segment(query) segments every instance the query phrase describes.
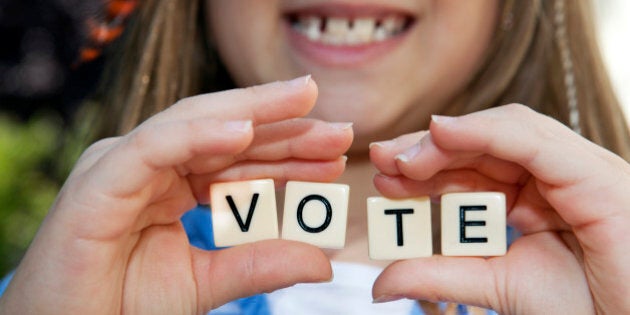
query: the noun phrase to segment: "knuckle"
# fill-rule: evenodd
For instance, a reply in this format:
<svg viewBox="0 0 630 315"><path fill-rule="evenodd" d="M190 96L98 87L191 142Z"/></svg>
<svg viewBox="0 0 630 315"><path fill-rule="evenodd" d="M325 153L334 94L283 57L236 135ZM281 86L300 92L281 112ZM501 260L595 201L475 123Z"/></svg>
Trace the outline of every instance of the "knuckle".
<svg viewBox="0 0 630 315"><path fill-rule="evenodd" d="M261 96L259 95L264 94L263 89L262 87L258 86L254 85L256 86L251 86L243 88L242 89L243 92L249 94L254 97Z"/></svg>
<svg viewBox="0 0 630 315"><path fill-rule="evenodd" d="M194 104L198 103L201 96L197 95L198 96L192 96L180 99L166 109L166 110L159 113L155 116L172 115L180 115L185 114L190 111L191 111Z"/></svg>
<svg viewBox="0 0 630 315"><path fill-rule="evenodd" d="M245 102L249 102L261 100L261 98L272 93L273 89L268 88L269 84L263 84L261 85L252 85L238 88L234 90L230 91L230 97L243 100Z"/></svg>
<svg viewBox="0 0 630 315"><path fill-rule="evenodd" d="M260 293L264 291L259 280L260 276L260 269L257 263L258 257L258 249L256 245L252 245L248 247L247 257L245 263L245 268L244 273L247 280L248 278L249 285L254 293Z"/></svg>
<svg viewBox="0 0 630 315"><path fill-rule="evenodd" d="M192 96L190 97L186 97L178 100L172 105L169 107L173 110L181 110L186 107L189 106L195 102L196 96Z"/></svg>
<svg viewBox="0 0 630 315"><path fill-rule="evenodd" d="M509 117L514 121L524 130L531 130L543 138L548 138L553 137L553 132L550 127L548 121L544 118L548 118L548 117L536 111L530 107L522 104L515 103L506 106L506 110Z"/></svg>
<svg viewBox="0 0 630 315"><path fill-rule="evenodd" d="M194 119L190 120L186 120L183 124L183 127L187 130L187 134L196 135L197 135L203 132L206 127L207 129L207 123L204 122L200 120Z"/></svg>
<svg viewBox="0 0 630 315"><path fill-rule="evenodd" d="M110 138L105 138L95 142L85 149L78 159L77 164L82 163L86 161L92 160L96 157L100 156L111 148L115 146L119 143L120 139L119 137L114 137Z"/></svg>
<svg viewBox="0 0 630 315"><path fill-rule="evenodd" d="M112 138L107 138L101 139L95 142L89 146L88 147L84 152L85 155L94 154L92 153L98 152L108 147L117 142L121 138L117 137L110 137Z"/></svg>
<svg viewBox="0 0 630 315"><path fill-rule="evenodd" d="M153 128L149 126L144 127L146 128L141 128L136 130L136 131L129 135L129 139L128 140L131 145L137 150L141 152L152 146L154 141Z"/></svg>
<svg viewBox="0 0 630 315"><path fill-rule="evenodd" d="M531 115L535 113L535 111L529 107L523 104L517 103L514 103L507 105L504 107L508 114L515 115L516 115L517 118L519 115Z"/></svg>

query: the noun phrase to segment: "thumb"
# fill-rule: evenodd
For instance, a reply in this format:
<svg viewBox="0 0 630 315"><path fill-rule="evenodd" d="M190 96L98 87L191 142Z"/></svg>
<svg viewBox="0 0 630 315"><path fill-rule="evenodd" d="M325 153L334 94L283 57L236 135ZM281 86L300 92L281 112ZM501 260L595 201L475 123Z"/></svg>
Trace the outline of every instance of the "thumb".
<svg viewBox="0 0 630 315"><path fill-rule="evenodd" d="M436 255L429 258L422 258L398 261L387 267L375 281L372 292L375 302L386 302L404 298L435 302L456 302L469 305L473 305L498 310L502 309L500 297L496 294L499 285L496 280L501 278L492 267L492 259L487 259L476 257L448 257Z"/></svg>
<svg viewBox="0 0 630 315"><path fill-rule="evenodd" d="M455 302L492 309L501 314L593 314L593 302L583 264L575 256L572 250L567 247L567 242L575 242L568 234L552 233L538 233L533 235L522 236L510 245L507 255L489 258L477 257L452 257L436 255L430 257L395 262L386 268L376 280L373 287L374 302L384 302L402 298L406 298L436 302Z"/></svg>
<svg viewBox="0 0 630 315"><path fill-rule="evenodd" d="M267 240L211 252L195 249L193 253L193 265L197 286L200 310L205 312L218 307L230 301L259 293L269 292L303 282L326 282L332 278L332 271L329 260L319 248L304 243L282 240Z"/></svg>

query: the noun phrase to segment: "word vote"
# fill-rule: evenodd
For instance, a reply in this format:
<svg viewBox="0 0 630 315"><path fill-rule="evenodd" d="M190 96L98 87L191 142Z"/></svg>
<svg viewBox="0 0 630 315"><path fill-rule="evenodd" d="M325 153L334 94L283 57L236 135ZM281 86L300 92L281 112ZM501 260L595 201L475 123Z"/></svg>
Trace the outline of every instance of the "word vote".
<svg viewBox="0 0 630 315"><path fill-rule="evenodd" d="M447 256L495 256L504 255L506 251L506 210L504 194L496 192L447 193L441 197L441 253ZM220 247L237 245L261 240L279 238L274 182L270 179L217 183L210 186L212 220L215 244ZM339 249L344 248L348 207L349 185L340 184L289 181L286 186L282 233L282 239L306 242L320 247ZM401 199L390 199L382 197L369 197L367 201L368 233L368 244L370 259L404 259L432 256L431 204L428 197Z"/></svg>

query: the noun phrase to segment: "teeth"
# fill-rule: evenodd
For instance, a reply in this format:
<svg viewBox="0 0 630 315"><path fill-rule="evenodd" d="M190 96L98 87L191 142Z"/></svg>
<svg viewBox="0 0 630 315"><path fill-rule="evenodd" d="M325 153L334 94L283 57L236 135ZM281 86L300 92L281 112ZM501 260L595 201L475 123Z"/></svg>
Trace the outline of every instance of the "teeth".
<svg viewBox="0 0 630 315"><path fill-rule="evenodd" d="M387 31L382 24L379 26L375 28L373 36L374 40L378 41L382 41L386 39L387 39Z"/></svg>
<svg viewBox="0 0 630 315"><path fill-rule="evenodd" d="M382 21L382 26L385 30L386 31L391 34L395 34L403 30L404 24L404 18L395 16L391 16L386 18Z"/></svg>
<svg viewBox="0 0 630 315"><path fill-rule="evenodd" d="M305 23L304 25L305 29L305 33L306 35L309 39L314 41L320 39L321 35L321 31L322 19L318 17L309 17L305 19Z"/></svg>
<svg viewBox="0 0 630 315"><path fill-rule="evenodd" d="M331 45L354 45L386 40L404 30L405 24L405 19L400 16L389 16L379 21L375 18L368 18L366 17L353 19L336 17L324 18L316 16L298 17L292 25L293 28L307 37L310 41L320 42Z"/></svg>
<svg viewBox="0 0 630 315"><path fill-rule="evenodd" d="M330 18L326 21L326 25L322 40L325 43L335 45L339 45L344 44L346 35L350 30L349 20L342 18Z"/></svg>
<svg viewBox="0 0 630 315"><path fill-rule="evenodd" d="M353 27L347 35L345 40L350 44L355 44L366 43L371 41L374 32L376 21L373 19L361 18L354 20Z"/></svg>

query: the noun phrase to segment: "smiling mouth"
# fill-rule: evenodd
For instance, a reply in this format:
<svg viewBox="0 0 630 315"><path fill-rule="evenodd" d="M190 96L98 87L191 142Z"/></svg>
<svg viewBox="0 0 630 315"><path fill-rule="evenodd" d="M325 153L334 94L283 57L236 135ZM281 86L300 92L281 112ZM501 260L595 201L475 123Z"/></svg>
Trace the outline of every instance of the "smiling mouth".
<svg viewBox="0 0 630 315"><path fill-rule="evenodd" d="M287 14L286 17L291 28L296 32L312 42L334 46L354 46L365 45L384 41L399 36L409 30L415 21L414 17L403 14L389 14L381 17L369 16L346 17L340 16L328 16L324 14Z"/></svg>

